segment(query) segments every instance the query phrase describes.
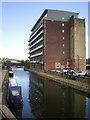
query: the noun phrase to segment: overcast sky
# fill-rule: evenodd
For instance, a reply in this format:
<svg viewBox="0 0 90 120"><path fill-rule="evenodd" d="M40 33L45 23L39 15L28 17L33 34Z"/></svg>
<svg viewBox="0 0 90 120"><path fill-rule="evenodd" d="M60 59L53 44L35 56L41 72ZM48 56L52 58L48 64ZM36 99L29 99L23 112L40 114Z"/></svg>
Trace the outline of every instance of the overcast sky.
<svg viewBox="0 0 90 120"><path fill-rule="evenodd" d="M0 2L0 9L2 16L2 22L0 19L0 57L8 58L23 59L28 59L28 52L29 54L28 45L28 40L30 35L30 31L33 26L42 13L45 9L50 9L61 10L75 12L79 13L79 17L83 19L85 19L86 23L86 40L88 37L88 2L2 2L2 6ZM1 32L2 34L2 40L1 37ZM1 5L2 7L2 12L1 9ZM87 46L87 50L88 52L88 48ZM89 56L90 58L90 54L89 52ZM1 28L2 26L2 30Z"/></svg>

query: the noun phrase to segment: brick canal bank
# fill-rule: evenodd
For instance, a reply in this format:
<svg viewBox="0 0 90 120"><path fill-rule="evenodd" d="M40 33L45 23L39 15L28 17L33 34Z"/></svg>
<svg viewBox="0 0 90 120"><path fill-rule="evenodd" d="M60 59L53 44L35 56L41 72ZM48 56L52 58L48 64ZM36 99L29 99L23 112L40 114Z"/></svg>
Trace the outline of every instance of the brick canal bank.
<svg viewBox="0 0 90 120"><path fill-rule="evenodd" d="M8 88L7 89L8 83L8 76L9 78L8 74L8 70L4 70L0 69L0 119L8 119L6 120L12 119L16 120L15 116L14 116L10 110L8 109L6 99L7 90Z"/></svg>
<svg viewBox="0 0 90 120"><path fill-rule="evenodd" d="M30 70L25 68L25 70L27 70L41 76L49 79L59 83L66 84L71 87L78 90L87 93L85 94L90 94L90 78L88 77L77 77L76 80L68 79L64 77L66 76L59 74L61 73L52 72L48 71L44 72L38 72Z"/></svg>

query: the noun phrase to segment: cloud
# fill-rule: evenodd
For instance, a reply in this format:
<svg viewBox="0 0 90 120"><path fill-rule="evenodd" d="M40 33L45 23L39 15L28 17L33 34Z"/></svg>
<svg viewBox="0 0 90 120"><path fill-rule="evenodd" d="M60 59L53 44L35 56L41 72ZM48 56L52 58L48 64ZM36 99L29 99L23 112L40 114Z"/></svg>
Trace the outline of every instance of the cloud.
<svg viewBox="0 0 90 120"><path fill-rule="evenodd" d="M7 48L0 46L0 58L7 58L20 59L21 60L22 59L23 60L28 59L28 55L29 57L28 52L28 48L24 46L26 45L22 46L24 45L16 45L18 46L14 47L13 46L9 48L7 46Z"/></svg>

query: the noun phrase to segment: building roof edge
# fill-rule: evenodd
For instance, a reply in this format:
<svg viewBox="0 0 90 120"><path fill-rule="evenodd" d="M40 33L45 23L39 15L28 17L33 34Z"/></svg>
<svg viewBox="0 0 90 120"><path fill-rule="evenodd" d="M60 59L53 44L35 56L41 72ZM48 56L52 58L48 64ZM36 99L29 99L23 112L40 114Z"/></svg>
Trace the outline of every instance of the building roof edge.
<svg viewBox="0 0 90 120"><path fill-rule="evenodd" d="M45 9L43 13L42 13L40 17L35 24L31 30L32 31L33 31L35 27L36 27L39 22L44 16L47 12L48 11L59 11L63 12L74 13L75 14L75 12L64 11L62 10L57 10L49 9ZM78 15L80 13L76 13Z"/></svg>
<svg viewBox="0 0 90 120"><path fill-rule="evenodd" d="M47 12L48 10L49 9L45 9L43 13L42 13L40 17L37 21L36 23L31 30L32 31L33 31L35 27L36 27L39 22Z"/></svg>

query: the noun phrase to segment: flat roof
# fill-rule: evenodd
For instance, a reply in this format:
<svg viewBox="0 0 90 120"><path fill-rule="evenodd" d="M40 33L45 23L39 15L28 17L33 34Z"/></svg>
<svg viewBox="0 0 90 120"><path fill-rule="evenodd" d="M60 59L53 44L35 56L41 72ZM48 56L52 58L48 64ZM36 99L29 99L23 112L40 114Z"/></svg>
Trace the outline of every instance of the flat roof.
<svg viewBox="0 0 90 120"><path fill-rule="evenodd" d="M31 30L32 32L34 29L40 21L48 11L58 11L62 12L73 13L78 15L80 13L66 11L58 10L49 9L45 9L44 11L39 18L36 23Z"/></svg>

